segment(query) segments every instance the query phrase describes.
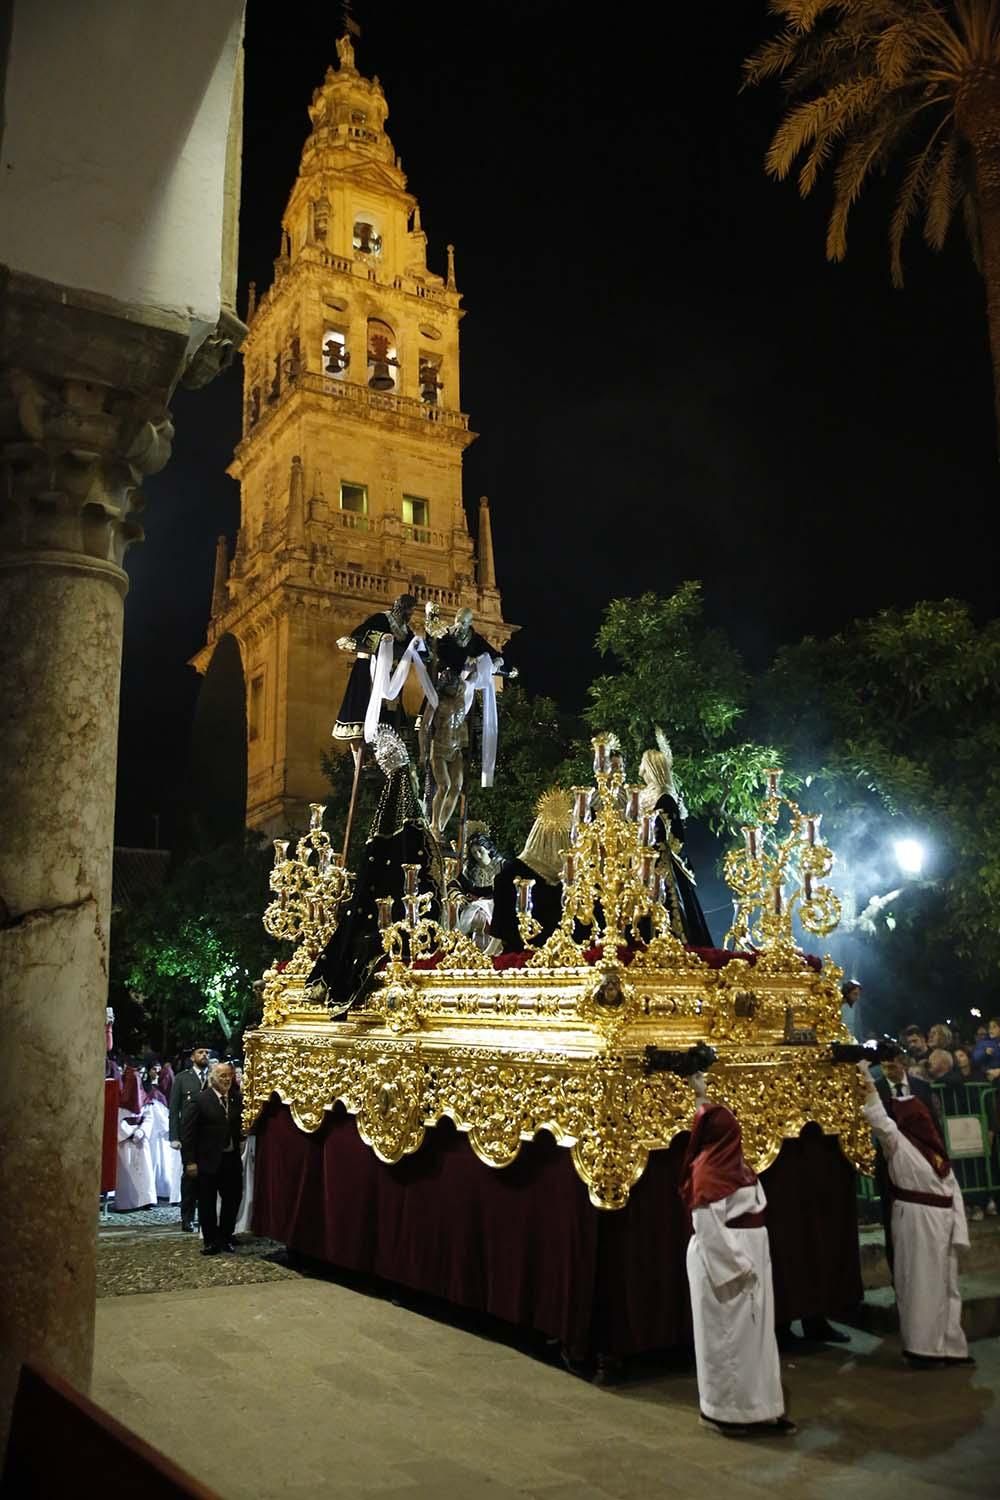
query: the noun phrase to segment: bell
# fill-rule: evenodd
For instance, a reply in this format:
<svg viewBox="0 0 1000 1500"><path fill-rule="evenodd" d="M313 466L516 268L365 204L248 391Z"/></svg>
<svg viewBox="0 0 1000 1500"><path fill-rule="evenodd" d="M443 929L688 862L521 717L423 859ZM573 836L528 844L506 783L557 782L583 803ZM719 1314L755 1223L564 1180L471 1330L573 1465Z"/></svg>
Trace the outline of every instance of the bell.
<svg viewBox="0 0 1000 1500"><path fill-rule="evenodd" d="M423 384L421 388L421 399L424 404L436 405L438 400L439 383L433 380L432 382Z"/></svg>
<svg viewBox="0 0 1000 1500"><path fill-rule="evenodd" d="M373 373L368 382L370 387L377 391L390 391L394 389L395 383L387 361L375 361L373 368Z"/></svg>

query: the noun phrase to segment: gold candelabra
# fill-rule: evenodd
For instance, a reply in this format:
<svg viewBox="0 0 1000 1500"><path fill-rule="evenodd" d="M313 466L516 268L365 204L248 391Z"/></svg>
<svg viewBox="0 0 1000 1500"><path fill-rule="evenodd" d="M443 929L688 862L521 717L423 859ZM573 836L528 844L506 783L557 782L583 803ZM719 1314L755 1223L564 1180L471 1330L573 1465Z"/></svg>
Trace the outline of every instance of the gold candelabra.
<svg viewBox="0 0 1000 1500"><path fill-rule="evenodd" d="M294 856L289 857L290 840L274 839L275 858L269 882L274 898L264 914L264 929L273 937L296 944L303 963L308 959L310 968L336 929L340 908L353 883L353 875L343 867L340 854L334 850L322 825L325 808L323 804L310 804L310 829L296 841Z"/></svg>
<svg viewBox="0 0 1000 1500"><path fill-rule="evenodd" d="M578 786L571 789L572 806L563 863L563 911L558 929L530 961L536 965L567 961L573 952L580 963L584 949L572 939L576 923L590 929L589 944L602 946L606 957L613 960L619 947L630 938L640 940L640 924L646 919L652 939L670 936L670 921L656 840L656 813L640 813L640 786L626 783L614 737L601 735L593 737L595 787Z"/></svg>
<svg viewBox="0 0 1000 1500"><path fill-rule="evenodd" d="M793 935L793 919L796 914L804 930L823 937L839 924L842 904L825 881L833 868L834 854L820 838L822 815L803 813L797 804L781 792L781 769L773 768L764 772L767 784L757 824L742 827L744 846L728 852L724 864L725 879L735 894L733 923L725 939L725 946L746 949L797 951ZM787 816L781 832L783 810Z"/></svg>

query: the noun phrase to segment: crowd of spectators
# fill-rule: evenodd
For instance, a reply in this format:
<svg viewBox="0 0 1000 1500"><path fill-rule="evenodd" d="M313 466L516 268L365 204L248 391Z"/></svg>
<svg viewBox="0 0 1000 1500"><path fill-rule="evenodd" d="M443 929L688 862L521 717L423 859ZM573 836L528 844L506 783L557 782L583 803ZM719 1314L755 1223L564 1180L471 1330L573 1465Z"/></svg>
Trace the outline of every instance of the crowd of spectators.
<svg viewBox="0 0 1000 1500"><path fill-rule="evenodd" d="M934 1086L931 1099L939 1113L974 1113L984 1106L989 1130L987 1152L995 1171L999 1171L997 1152L998 1100L1000 1093L1000 1018L994 1017L976 1027L974 1033L962 1036L951 1023L938 1023L925 1030L917 1025L909 1025L902 1030L898 1040L903 1052L903 1062L908 1078ZM966 1192L968 1216L977 1220L997 1213L997 1200L990 1191ZM948 1090L972 1084L984 1086L977 1096L950 1094Z"/></svg>

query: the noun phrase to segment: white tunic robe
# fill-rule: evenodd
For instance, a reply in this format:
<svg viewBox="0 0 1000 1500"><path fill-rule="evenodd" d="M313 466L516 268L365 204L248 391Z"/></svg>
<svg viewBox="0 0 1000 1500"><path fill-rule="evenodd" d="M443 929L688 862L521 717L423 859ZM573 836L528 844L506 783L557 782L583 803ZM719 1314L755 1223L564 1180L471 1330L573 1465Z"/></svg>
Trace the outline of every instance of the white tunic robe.
<svg viewBox="0 0 1000 1500"><path fill-rule="evenodd" d="M180 1152L169 1145L169 1109L157 1100L146 1105L149 1121L149 1133L151 1150L153 1158L157 1198L168 1200L172 1204L179 1204L181 1200L181 1186L182 1166Z"/></svg>
<svg viewBox="0 0 1000 1500"><path fill-rule="evenodd" d="M894 1256L894 1281L903 1349L919 1356L965 1358L968 1350L962 1324L956 1247L968 1247L969 1239L962 1193L951 1170L942 1180L924 1156L900 1131L878 1098L866 1104L863 1111L882 1147L893 1187L952 1199L950 1209L893 1200L891 1221Z"/></svg>
<svg viewBox="0 0 1000 1500"><path fill-rule="evenodd" d="M742 1424L772 1421L785 1413L775 1332L772 1275L767 1229L730 1228L728 1221L763 1209L767 1200L759 1182L691 1213L694 1231L687 1250L687 1271L691 1297L700 1406L704 1416L717 1421Z"/></svg>
<svg viewBox="0 0 1000 1500"><path fill-rule="evenodd" d="M141 1125L136 1126L127 1122L135 1116L133 1112L120 1109L118 1120L118 1158L114 1206L116 1211L124 1211L157 1205L154 1165L148 1133L149 1124L147 1112L143 1112Z"/></svg>

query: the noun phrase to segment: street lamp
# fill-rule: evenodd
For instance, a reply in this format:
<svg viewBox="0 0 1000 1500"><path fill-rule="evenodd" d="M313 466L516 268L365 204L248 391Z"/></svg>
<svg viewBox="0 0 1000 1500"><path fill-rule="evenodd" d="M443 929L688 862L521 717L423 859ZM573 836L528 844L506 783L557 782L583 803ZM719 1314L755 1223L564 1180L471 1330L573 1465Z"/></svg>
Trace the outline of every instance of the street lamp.
<svg viewBox="0 0 1000 1500"><path fill-rule="evenodd" d="M923 869L925 857L925 848L918 840L911 838L905 838L894 841L894 851L897 863L901 872L905 875L913 877L919 877Z"/></svg>

